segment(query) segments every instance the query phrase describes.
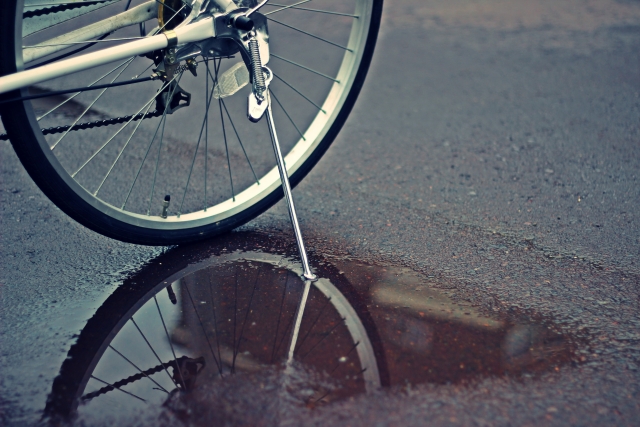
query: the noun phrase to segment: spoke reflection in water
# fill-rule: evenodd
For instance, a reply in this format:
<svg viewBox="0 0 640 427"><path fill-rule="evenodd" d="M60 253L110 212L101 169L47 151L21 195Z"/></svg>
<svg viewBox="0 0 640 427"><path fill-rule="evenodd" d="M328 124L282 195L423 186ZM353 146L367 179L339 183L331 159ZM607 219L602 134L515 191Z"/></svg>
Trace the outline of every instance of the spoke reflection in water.
<svg viewBox="0 0 640 427"><path fill-rule="evenodd" d="M531 323L523 320L485 317L474 307L457 304L433 289L429 279L405 268L369 265L348 260L314 260L320 280L312 283L302 281L298 262L282 253L295 253L295 248L258 233L233 233L208 246L203 244L172 250L126 281L102 306L84 329L57 377L45 412L49 415L74 413L78 397L85 401L77 410L85 417L109 417L118 412L122 417L139 410L140 400L128 398L127 392L148 402L157 412L168 411L176 416L211 425L230 423L255 425L257 420L281 421L283 416L299 416L313 407L360 394L365 395L381 387L426 382L438 384L465 383L488 376L532 374L551 371L559 365L573 360L575 342L553 331L551 326Z"/></svg>

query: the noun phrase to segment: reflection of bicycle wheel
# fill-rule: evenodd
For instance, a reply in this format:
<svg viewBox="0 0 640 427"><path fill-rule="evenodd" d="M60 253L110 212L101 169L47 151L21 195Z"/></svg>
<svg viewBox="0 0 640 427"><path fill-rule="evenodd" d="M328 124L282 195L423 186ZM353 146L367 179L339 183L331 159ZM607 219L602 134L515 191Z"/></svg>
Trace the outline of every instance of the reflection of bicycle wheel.
<svg viewBox="0 0 640 427"><path fill-rule="evenodd" d="M171 244L202 239L248 222L283 197L265 122L254 126L246 120L249 75L233 43L218 42L178 65L173 83L152 80L156 68L164 64L164 49L52 80L34 88L11 92L10 99L36 95L54 95L52 91L111 85L103 90L75 92L0 105L3 122L20 159L41 190L68 215L93 230L120 240L145 244ZM292 185L296 185L318 161L345 122L364 80L373 52L381 14L382 0L324 0L318 8L299 2L287 6L270 2L255 15L268 22L270 58L274 76L271 88L275 120ZM14 74L19 68L70 58L152 32L153 27L181 20L194 1L169 0L159 9L154 1L97 0L85 3L66 0L24 0L3 2L0 18L0 75ZM165 194L172 196L166 218L163 212ZM257 0L236 0L237 5L254 6ZM132 23L113 31L127 20ZM188 71L197 65L195 77ZM90 37L77 33L82 28Z"/></svg>
<svg viewBox="0 0 640 427"><path fill-rule="evenodd" d="M304 286L297 271L283 256L247 252L224 255L191 265L163 279L153 278L156 285L141 283L135 278L111 295L89 322L72 348L56 379L45 411L48 416L71 416L76 410L93 414L134 411L145 402L164 404L179 391L195 392L223 386L230 376L250 379L261 374L273 379L273 372L280 372L288 352L295 316ZM299 389L289 390L294 400L303 405L318 405L349 396L377 389L381 384L376 353L362 322L346 298L329 280L320 279L311 286L294 352L297 382L305 382Z"/></svg>

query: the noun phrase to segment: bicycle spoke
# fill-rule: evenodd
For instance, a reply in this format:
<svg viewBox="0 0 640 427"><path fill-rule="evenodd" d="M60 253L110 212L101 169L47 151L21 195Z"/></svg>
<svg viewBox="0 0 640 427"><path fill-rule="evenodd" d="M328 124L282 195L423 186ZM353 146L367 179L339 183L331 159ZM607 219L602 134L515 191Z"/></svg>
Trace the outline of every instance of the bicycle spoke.
<svg viewBox="0 0 640 427"><path fill-rule="evenodd" d="M260 271L258 270L250 298L249 302L242 325L240 333L240 337L239 337L237 346L234 349L233 356L232 369L232 373L235 369L235 362L238 355L244 331L245 326L248 319L251 308L253 298L260 275Z"/></svg>
<svg viewBox="0 0 640 427"><path fill-rule="evenodd" d="M78 92L53 108L35 120L39 121L66 103L78 96L82 92ZM128 60L126 60L108 72L86 87L91 87L115 71L119 68L126 64Z"/></svg>
<svg viewBox="0 0 640 427"><path fill-rule="evenodd" d="M183 0L183 6L177 11L164 23L162 27L158 28L153 34L150 35L155 35L160 33L169 23L172 20L186 7L186 3L185 5Z"/></svg>
<svg viewBox="0 0 640 427"><path fill-rule="evenodd" d="M348 356L357 348L360 343L358 340L352 347L347 353L347 354L342 357L346 357ZM344 366L345 364L339 361L338 362L335 366L329 373L329 374L333 374L340 366Z"/></svg>
<svg viewBox="0 0 640 427"><path fill-rule="evenodd" d="M24 50L24 61L31 64L74 46L81 45L81 47L72 51L68 51L28 67L30 69L52 63L76 54L100 43L109 43L140 39L144 37L129 37L106 39L113 34L122 29L138 25L138 22L127 22L120 26L108 20L94 22L87 25L85 17L82 23L75 23L76 30L35 44L28 44L21 46ZM112 2L77 15L64 18L46 27L35 30L31 35L48 30L58 25L72 22L78 18L87 16L87 13L93 12L115 3ZM155 18L154 14L151 9L147 9L148 16L142 19L150 20ZM121 15L127 15L128 3ZM40 15L44 11L25 12Z"/></svg>
<svg viewBox="0 0 640 427"><path fill-rule="evenodd" d="M152 145L157 135L161 125L163 126L164 120L161 118L155 131L154 135L149 144L146 151L145 156L144 156L133 180L121 209L124 210L124 209L133 189L148 155L150 151Z"/></svg>
<svg viewBox="0 0 640 427"><path fill-rule="evenodd" d="M158 169L161 152L162 144L164 140L164 134L166 121L166 117L168 109L170 105L170 101L173 96L182 76L182 72L178 77L175 87L171 89L170 93L167 99L169 100L165 106L161 120L162 124L162 128L156 161L154 172L154 177L153 179L147 212L147 216L150 216L151 205L153 198L157 176Z"/></svg>
<svg viewBox="0 0 640 427"><path fill-rule="evenodd" d="M247 153L243 144L240 138L237 130L231 117L229 112L223 99L220 99L225 110L227 116L230 122L235 134L242 149L249 166L253 174L257 184L259 185L260 183L256 174L253 168Z"/></svg>
<svg viewBox="0 0 640 427"><path fill-rule="evenodd" d="M289 275L287 274L284 287L280 306L280 310L276 327L276 331L274 335L274 341L271 359L271 363L273 363L275 358L276 352L280 345L276 346L278 334L280 326L283 310L289 278Z"/></svg>
<svg viewBox="0 0 640 427"><path fill-rule="evenodd" d="M166 3L159 0L155 0L155 2L165 7L173 12L178 13L178 11L177 11L166 4ZM183 2L182 2L183 4L185 3Z"/></svg>
<svg viewBox="0 0 640 427"><path fill-rule="evenodd" d="M178 218L180 217L190 181L198 151L201 140L207 121L208 121L209 107L207 107L200 131L199 136L194 153L185 188L179 210L177 214ZM209 105L214 93L213 88L207 100L206 104ZM206 149L205 151L205 159L206 157Z"/></svg>
<svg viewBox="0 0 640 427"><path fill-rule="evenodd" d="M232 173L231 169L230 160L227 141L225 126L221 103L221 99L219 99L219 104L223 135L226 154L229 173L230 183L232 195L232 199L235 203L235 193L233 183Z"/></svg>
<svg viewBox="0 0 640 427"><path fill-rule="evenodd" d="M227 159L227 164L229 172L230 184L232 195L232 199L235 203L235 193L233 183L232 173L228 148L224 118L222 112L221 99L218 99L222 128L224 142L226 155ZM215 74L214 87L218 84L218 79L219 71L221 64L221 58L217 63L217 66L214 61L214 70Z"/></svg>
<svg viewBox="0 0 640 427"><path fill-rule="evenodd" d="M224 143L227 160L227 165L229 172L230 184L232 195L232 201L236 202L235 201L235 193L233 183L232 173L226 133L226 129L222 110L223 108L221 103L222 99L220 97L218 101L220 112L223 136ZM213 84L214 90L218 82L218 75L221 62L221 59L216 63L214 58L214 66L215 78L209 71L209 77L213 80Z"/></svg>
<svg viewBox="0 0 640 427"><path fill-rule="evenodd" d="M92 195L96 196L111 173L117 163L121 157L125 149L126 149L145 117L148 113L153 103L150 102L142 118L136 125L133 131L122 148L119 152L116 158L105 176L96 190Z"/></svg>
<svg viewBox="0 0 640 427"><path fill-rule="evenodd" d="M288 321L287 326L284 330L284 333L282 334L282 338L280 338L280 342L279 342L277 347L276 348L275 353L278 353L278 351L284 342L284 341L289 335L289 329L291 329L291 326L296 319L296 315L289 317L289 323Z"/></svg>
<svg viewBox="0 0 640 427"><path fill-rule="evenodd" d="M265 16L272 14L277 13L284 10L292 8L296 8L296 6L313 1L311 0L303 0L298 2L291 5L276 5L279 6L284 6L279 9L277 9L267 13L264 13ZM271 4L267 3L267 6L272 5L270 6L275 6L275 4Z"/></svg>
<svg viewBox="0 0 640 427"><path fill-rule="evenodd" d="M288 333L295 320L295 316L291 316L289 320L282 336L276 350L276 354L283 344L288 335Z"/></svg>
<svg viewBox="0 0 640 427"><path fill-rule="evenodd" d="M63 134L52 146L50 150L54 150L58 144L62 141L75 126L85 115L102 96L109 89L105 87L100 93L86 108L81 114L74 122ZM129 66L132 63L133 59L130 59L128 64L117 74L111 82L114 83L116 79L120 77L120 76Z"/></svg>
<svg viewBox="0 0 640 427"><path fill-rule="evenodd" d="M151 68L156 65L152 62L144 69L144 70L135 76L134 75L133 79L137 79L140 76L144 74Z"/></svg>
<svg viewBox="0 0 640 427"><path fill-rule="evenodd" d="M288 113L276 96L272 89L270 87L270 95L275 99L277 103L280 107L291 123L297 131L302 139L304 140L302 141L306 141L306 139L298 127Z"/></svg>
<svg viewBox="0 0 640 427"><path fill-rule="evenodd" d="M76 54L94 46L97 43L91 43L93 44L86 45L72 51L64 53L58 56L51 58L39 63L26 67L27 70L37 67L43 66L63 59ZM97 40L103 40L113 33L107 33L103 35ZM43 56L45 57L51 55L56 52Z"/></svg>
<svg viewBox="0 0 640 427"><path fill-rule="evenodd" d="M75 172L70 176L73 178L92 160L125 128L133 121L134 117L147 107L151 103L156 99L157 93L152 98L144 104L142 108L133 116L111 137Z"/></svg>
<svg viewBox="0 0 640 427"><path fill-rule="evenodd" d="M135 79L133 79L121 82L92 86L83 87L68 89L56 91L52 91L34 95L30 95L2 100L0 104L19 101L24 101L55 96L76 92L80 93L85 92L102 89L109 89L115 87L130 85L155 80L155 77L150 77Z"/></svg>
<svg viewBox="0 0 640 427"><path fill-rule="evenodd" d="M204 165L204 202L203 209L206 213L207 207L207 177L208 155L208 119L205 122L205 142ZM205 93L209 93L209 80L208 75L205 79ZM210 99L206 99L206 114L208 114L210 107ZM206 60L205 65L207 70L207 74L210 74L209 65Z"/></svg>
<svg viewBox="0 0 640 427"><path fill-rule="evenodd" d="M89 377L104 384L112 388L112 389L116 389L124 393L142 401L146 403L146 400L132 393L126 391L109 383L98 378L92 375Z"/></svg>
<svg viewBox="0 0 640 427"><path fill-rule="evenodd" d="M300 349L306 340L310 335L311 332L319 320L327 306L328 306L331 300L330 296L325 302L325 303L315 319L312 323L311 325L308 329L305 335L300 341L298 345L298 350Z"/></svg>
<svg viewBox="0 0 640 427"><path fill-rule="evenodd" d="M317 108L317 109L326 114L326 111L319 106L313 101L303 94L297 89L280 77L277 74L273 73L274 77L275 77L297 93Z"/></svg>
<svg viewBox="0 0 640 427"><path fill-rule="evenodd" d="M303 7L298 7L293 5L286 7L287 8L312 12L328 14L351 17L357 19L361 16L352 14L324 10L305 8ZM285 5L274 3L269 3L265 6L285 6ZM277 12L278 10L264 14L267 15Z"/></svg>
<svg viewBox="0 0 640 427"><path fill-rule="evenodd" d="M306 35L322 41L329 44L340 48L350 52L353 52L353 50L349 48L333 42L328 40L321 37L305 31L298 28L271 18L269 18L269 20L276 23L304 34Z"/></svg>
<svg viewBox="0 0 640 427"><path fill-rule="evenodd" d="M270 56L274 57L281 60L296 66L311 72L318 75L335 82L340 83L340 81L327 75L310 68L290 60L271 53Z"/></svg>
<svg viewBox="0 0 640 427"><path fill-rule="evenodd" d="M211 281L211 277L209 275L208 279L209 285L209 292L211 297L211 301L214 329L215 337L217 345L218 354L218 358L221 362L222 367L222 359L220 349L220 343L218 329L218 324L215 309L215 302L213 288L212 290L213 285ZM222 377L222 372L221 375Z"/></svg>
<svg viewBox="0 0 640 427"><path fill-rule="evenodd" d="M323 334L322 338L316 343L315 343L309 351L302 356L301 356L300 360L302 360L309 354L327 337L339 326L344 322L345 318L341 318L341 322L336 323L336 325L331 328L327 333Z"/></svg>
<svg viewBox="0 0 640 427"><path fill-rule="evenodd" d="M172 354L175 362L175 368L178 372L180 377L183 388L186 392L186 385L176 356L174 348L161 312L156 296L154 295L154 299L157 309L159 315L169 344L171 349Z"/></svg>
<svg viewBox="0 0 640 427"><path fill-rule="evenodd" d="M152 183L147 212L147 216L150 216L151 206L154 194L157 177L159 162L164 134L165 130L166 118L166 114L163 114L161 119L162 129L160 135L160 140L158 148L158 152L155 165L153 182ZM165 111L166 113L166 108Z"/></svg>
<svg viewBox="0 0 640 427"><path fill-rule="evenodd" d="M186 290L192 305L195 313L198 318L199 323L207 341L208 346L210 350L215 363L218 369L220 376L222 376L222 368L221 363L216 357L205 328L201 318L198 312L195 304L189 289L188 288L187 283L183 285Z"/></svg>
<svg viewBox="0 0 640 427"><path fill-rule="evenodd" d="M141 369L125 356L111 345L109 345L109 347L131 365L141 374L143 375L151 381L163 391L168 394L169 392L163 387L144 372Z"/></svg>
<svg viewBox="0 0 640 427"><path fill-rule="evenodd" d="M234 301L234 306L233 313L234 311L233 328L233 335L232 358L232 362L230 370L232 374L235 373L235 359L236 337L237 311L238 291L238 268L236 265L235 272Z"/></svg>
<svg viewBox="0 0 640 427"><path fill-rule="evenodd" d="M30 49L46 47L59 46L70 46L79 44L94 43L106 43L110 42L123 41L144 39L146 37L126 37L128 38L106 39L100 39L81 41L61 43L49 44L27 45L21 47L24 49Z"/></svg>
<svg viewBox="0 0 640 427"><path fill-rule="evenodd" d="M156 352L153 348L148 340L135 321L133 317L130 318L132 319L130 319L152 352L166 373L170 379L174 384L177 388L178 385L173 378L169 373L165 365L161 360Z"/></svg>

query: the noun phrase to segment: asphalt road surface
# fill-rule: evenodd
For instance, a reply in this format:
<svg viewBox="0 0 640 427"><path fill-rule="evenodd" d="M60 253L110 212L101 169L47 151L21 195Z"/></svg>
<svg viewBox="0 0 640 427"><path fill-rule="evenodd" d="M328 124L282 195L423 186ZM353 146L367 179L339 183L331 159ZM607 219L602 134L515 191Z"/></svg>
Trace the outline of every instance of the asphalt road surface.
<svg viewBox="0 0 640 427"><path fill-rule="evenodd" d="M553 326L578 344L572 362L542 374L517 378L489 376L466 384L425 384L387 389L372 397L362 396L309 412L300 422L319 425L636 425L640 416L640 104L640 2L629 0L489 0L481 1L387 0L376 53L365 87L347 123L329 152L294 192L305 237L314 253L376 264L407 267L431 279L433 287L445 289L452 300L474 305L479 312L496 316L518 313ZM1 142L1 202L0 419L3 425L37 424L53 381L78 333L102 302L129 276L158 256L164 249L125 244L102 237L71 221L43 196L21 166L8 142ZM282 203L243 228L279 242L292 238L285 207Z"/></svg>

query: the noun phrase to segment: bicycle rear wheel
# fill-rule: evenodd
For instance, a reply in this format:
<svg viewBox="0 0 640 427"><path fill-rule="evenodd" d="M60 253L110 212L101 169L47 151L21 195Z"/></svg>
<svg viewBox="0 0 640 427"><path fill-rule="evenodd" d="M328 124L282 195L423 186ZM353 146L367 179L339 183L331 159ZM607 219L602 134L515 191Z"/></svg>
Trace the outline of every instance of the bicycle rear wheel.
<svg viewBox="0 0 640 427"><path fill-rule="evenodd" d="M88 228L115 239L139 244L162 245L182 243L210 237L248 222L280 200L283 195L265 120L255 125L246 120L246 98L250 88L245 87L222 99L213 90L219 80L240 77L242 66L240 56L195 57L197 77L190 74L184 62L175 75L184 104L190 92L190 105L164 113L168 102L157 101L160 81L144 81L117 87L0 104L1 118L17 155L37 185L63 211ZM271 86L275 120L292 185L296 185L315 165L341 129L362 87L372 56L381 17L382 0L321 0L283 4L270 2L261 11L268 19L272 69L275 75ZM0 75L78 55L151 32L151 27L181 16L170 11L186 7L180 0L166 1L163 12L152 12L147 21L104 34L92 35L90 43L76 43L55 48L57 37L135 8L156 7L154 2L119 0L99 0L92 2L20 0L4 5L0 20ZM143 79L153 73L155 56L138 57L61 78L8 94L4 99L51 94L56 91ZM165 195L171 196L166 219L163 214ZM239 6L253 6L255 0L238 0ZM42 57L43 46L52 52Z"/></svg>

